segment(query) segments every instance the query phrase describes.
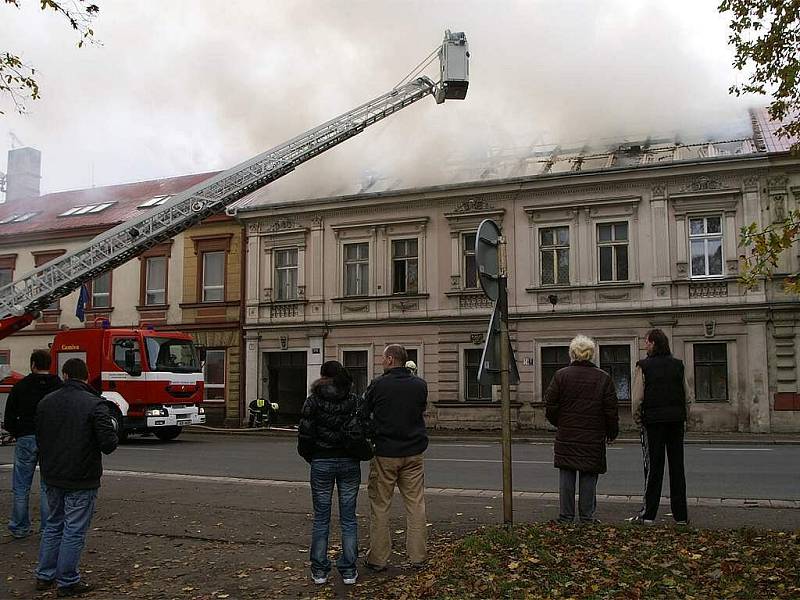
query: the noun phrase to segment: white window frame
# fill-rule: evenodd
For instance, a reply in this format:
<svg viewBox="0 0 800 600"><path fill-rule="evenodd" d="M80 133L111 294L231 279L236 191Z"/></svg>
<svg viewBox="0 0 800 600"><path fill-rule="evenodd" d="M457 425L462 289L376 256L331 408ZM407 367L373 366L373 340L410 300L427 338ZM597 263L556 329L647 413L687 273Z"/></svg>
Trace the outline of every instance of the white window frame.
<svg viewBox="0 0 800 600"><path fill-rule="evenodd" d="M300 273L299 262L300 264L300 250L296 247L286 247L282 248L276 248L272 250L274 269L273 293L276 301L293 301L298 299L298 292ZM288 297L281 297L281 274L292 270L295 270L295 284ZM294 251L294 265L279 267L278 255L282 253L290 253Z"/></svg>
<svg viewBox="0 0 800 600"><path fill-rule="evenodd" d="M167 303L168 271L168 258L165 254L161 256L150 256L145 258L145 283L144 306L159 306ZM164 260L164 275L163 288L151 288L149 262L154 260ZM163 294L163 302L148 302L148 296L150 293L155 294Z"/></svg>
<svg viewBox="0 0 800 600"><path fill-rule="evenodd" d="M572 245L573 235L572 229L568 223L554 223L539 227L535 231L538 260L538 275L540 286L545 287L564 287L572 285L573 277L572 269L573 269ZM542 246L542 232L549 229L555 230L560 229L566 229L568 234L568 242L566 246L557 243L557 236L553 237L556 243L546 246ZM543 251L552 251L554 264L554 282L545 284L543 276L543 268L544 262ZM569 281L565 282L558 282L558 250L567 249L568 262L568 275Z"/></svg>
<svg viewBox="0 0 800 600"><path fill-rule="evenodd" d="M354 239L342 243L341 247L342 257L341 261L342 269L342 297L362 297L370 295L370 286L372 277L370 272L371 268L372 245L369 240L358 240ZM347 267L349 264L356 265L366 264L366 274L367 278L365 286L361 286L357 285L357 287L364 289L362 293L349 294L347 284ZM360 259L354 261L348 262L346 256L346 247L350 245L362 245L367 247L367 256L366 260Z"/></svg>
<svg viewBox="0 0 800 600"><path fill-rule="evenodd" d="M713 214L688 214L686 220L688 247L688 265L689 275L691 279L715 279L725 277L725 249L724 226L725 218L723 214L718 213ZM721 258L721 272L717 274L709 274L709 256L708 241L719 239ZM693 268L692 241L702 240L704 243L704 267L705 273L701 274L694 274ZM719 219L720 227L719 233L708 233L708 218L715 218ZM704 231L702 234L692 234L691 229L691 224L693 220L698 220L703 219Z"/></svg>
<svg viewBox="0 0 800 600"><path fill-rule="evenodd" d="M202 270L201 274L202 278L201 286L202 290L202 297L201 301L204 303L221 302L225 302L225 283L226 253L224 250L210 250L202 253ZM217 285L208 285L206 282L206 258L212 254L222 254L222 271L221 275L222 279L221 284ZM207 292L211 290L222 290L222 297L217 300L207 300Z"/></svg>
<svg viewBox="0 0 800 600"><path fill-rule="evenodd" d="M614 220L610 221L595 222L595 230L597 253L597 282L602 284L607 283L621 283L631 281L631 223L627 220ZM605 280L601 278L601 248L612 247L612 279ZM619 278L617 271L617 261L616 259L617 247L624 246L627 248L627 277L624 279ZM611 226L612 234L612 240L608 241L601 241L599 231L601 226ZM623 241L615 239L616 233L616 225L626 224L627 228L627 238Z"/></svg>
<svg viewBox="0 0 800 600"><path fill-rule="evenodd" d="M91 281L91 307L93 308L106 309L111 308L112 278L112 271L107 271ZM99 278L108 276L108 292L96 292L96 282ZM96 299L99 297L104 297L107 301L104 306L98 306Z"/></svg>

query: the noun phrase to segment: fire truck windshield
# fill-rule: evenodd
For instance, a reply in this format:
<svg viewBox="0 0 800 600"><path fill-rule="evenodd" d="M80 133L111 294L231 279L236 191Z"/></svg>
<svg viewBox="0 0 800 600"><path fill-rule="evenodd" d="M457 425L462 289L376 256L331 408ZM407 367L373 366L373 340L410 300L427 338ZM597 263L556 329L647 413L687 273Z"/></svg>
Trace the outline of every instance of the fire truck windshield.
<svg viewBox="0 0 800 600"><path fill-rule="evenodd" d="M200 366L194 346L189 340L147 336L146 343L149 367L151 371L190 372L200 372Z"/></svg>

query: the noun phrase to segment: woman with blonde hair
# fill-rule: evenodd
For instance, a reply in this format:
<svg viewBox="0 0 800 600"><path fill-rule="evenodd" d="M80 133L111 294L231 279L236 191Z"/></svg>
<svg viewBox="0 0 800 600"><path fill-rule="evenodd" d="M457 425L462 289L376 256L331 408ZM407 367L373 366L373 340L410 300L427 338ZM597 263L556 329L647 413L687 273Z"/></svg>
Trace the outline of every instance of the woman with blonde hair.
<svg viewBox="0 0 800 600"><path fill-rule="evenodd" d="M554 466L560 470L560 484L559 488L560 504L559 522L572 522L575 517L575 490L577 477L579 490L579 521L584 522L593 522L596 508L596 487L599 474L606 473L606 443L616 438L619 431L617 398L612 378L592 362L595 352L594 340L578 334L569 345L570 365L556 372L545 394L546 417L557 429L554 451Z"/></svg>

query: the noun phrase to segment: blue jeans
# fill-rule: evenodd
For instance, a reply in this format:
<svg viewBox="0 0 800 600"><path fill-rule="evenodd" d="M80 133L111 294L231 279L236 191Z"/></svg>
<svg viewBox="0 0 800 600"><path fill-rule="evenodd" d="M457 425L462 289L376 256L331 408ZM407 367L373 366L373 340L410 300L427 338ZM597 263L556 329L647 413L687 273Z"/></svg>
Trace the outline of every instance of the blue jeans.
<svg viewBox="0 0 800 600"><path fill-rule="evenodd" d="M358 552L358 529L356 515L356 504L361 478L360 462L349 458L332 458L330 459L313 459L311 465L311 487L314 512L310 553L312 574L318 576L325 575L331 570L331 563L328 557L328 544L333 487L335 482L338 493L342 546L342 553L336 565L343 578L355 577Z"/></svg>
<svg viewBox="0 0 800 600"><path fill-rule="evenodd" d="M29 501L30 491L38 459L38 451L35 435L28 435L17 438L15 447L12 483L13 503L11 516L8 525L8 529L14 537L25 537L31 533L31 522L29 512ZM48 515L46 492L46 486L40 476L40 528L43 529Z"/></svg>
<svg viewBox="0 0 800 600"><path fill-rule="evenodd" d="M59 587L70 586L80 581L78 567L86 536L94 511L97 493L97 489L71 490L50 486L46 489L50 514L41 537L38 566L36 572L37 579L56 582Z"/></svg>

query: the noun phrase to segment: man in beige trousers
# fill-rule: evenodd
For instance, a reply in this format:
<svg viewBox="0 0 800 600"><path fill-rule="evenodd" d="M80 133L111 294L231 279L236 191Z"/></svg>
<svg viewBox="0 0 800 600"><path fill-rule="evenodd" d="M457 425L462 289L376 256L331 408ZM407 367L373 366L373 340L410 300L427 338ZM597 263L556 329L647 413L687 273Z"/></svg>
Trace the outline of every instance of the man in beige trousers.
<svg viewBox="0 0 800 600"><path fill-rule="evenodd" d="M396 485L406 508L406 542L408 556L412 566L420 566L426 561L426 514L424 494L424 467L423 454L428 445L424 416L427 400L427 385L423 379L414 375L406 368L407 354L402 345L391 344L384 349L382 360L384 374L373 381L365 393L365 408L370 418L375 455L370 464L368 491L370 502L370 547L366 560L366 567L374 571L385 570L391 553L391 538L389 524L389 513Z"/></svg>

